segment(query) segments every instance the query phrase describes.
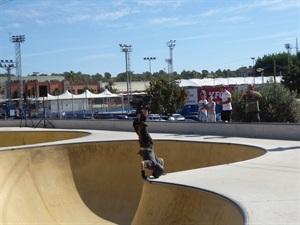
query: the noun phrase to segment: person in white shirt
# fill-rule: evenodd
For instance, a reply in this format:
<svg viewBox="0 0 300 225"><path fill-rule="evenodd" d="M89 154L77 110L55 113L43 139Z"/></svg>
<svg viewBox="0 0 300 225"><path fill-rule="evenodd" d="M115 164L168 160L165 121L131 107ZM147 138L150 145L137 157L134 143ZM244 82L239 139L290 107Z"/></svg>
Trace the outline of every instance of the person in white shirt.
<svg viewBox="0 0 300 225"><path fill-rule="evenodd" d="M206 99L206 95L203 93L201 93L201 98L199 102L198 103L198 117L201 123L202 122L207 122L207 103L208 103Z"/></svg>
<svg viewBox="0 0 300 225"><path fill-rule="evenodd" d="M208 99L207 109L208 115L208 120L206 121L211 122L216 122L216 113L215 106L216 108L216 103L217 102L213 101L213 96L211 95L209 95L207 99Z"/></svg>
<svg viewBox="0 0 300 225"><path fill-rule="evenodd" d="M221 101L220 101L217 103L222 105L221 120L224 122L230 122L231 113L232 109L232 106L231 101L232 103L231 93L227 90L226 90L225 86L221 85L220 90L221 94L220 92Z"/></svg>

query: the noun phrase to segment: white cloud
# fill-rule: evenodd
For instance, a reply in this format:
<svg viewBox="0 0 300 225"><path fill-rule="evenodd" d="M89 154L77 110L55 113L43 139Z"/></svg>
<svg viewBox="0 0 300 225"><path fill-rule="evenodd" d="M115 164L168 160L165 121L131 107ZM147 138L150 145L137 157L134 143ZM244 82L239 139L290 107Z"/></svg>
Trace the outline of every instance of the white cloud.
<svg viewBox="0 0 300 225"><path fill-rule="evenodd" d="M198 21L194 19L190 18L172 17L159 17L161 18L156 18L152 19L150 23L154 24L158 24L172 27L176 26L180 26L193 25L198 23Z"/></svg>
<svg viewBox="0 0 300 225"><path fill-rule="evenodd" d="M271 1L272 4L267 4L265 5L269 7L265 8L271 11L280 11L289 9L298 8L300 7L300 1L294 0L279 0L277 1ZM269 2L263 1L267 3Z"/></svg>

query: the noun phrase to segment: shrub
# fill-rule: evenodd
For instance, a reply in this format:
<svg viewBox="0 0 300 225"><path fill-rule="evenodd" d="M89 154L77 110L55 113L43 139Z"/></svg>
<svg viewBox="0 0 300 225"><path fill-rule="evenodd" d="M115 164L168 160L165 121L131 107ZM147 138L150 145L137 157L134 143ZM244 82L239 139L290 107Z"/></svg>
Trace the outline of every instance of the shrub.
<svg viewBox="0 0 300 225"><path fill-rule="evenodd" d="M295 91L291 91L283 85L278 83L266 83L255 89L261 93L263 97L259 101L261 122L289 122L294 123L299 121L297 113L297 94ZM239 98L242 91L235 91L232 95L232 103L233 107L232 116L232 120L238 122L244 121L244 102L239 102Z"/></svg>

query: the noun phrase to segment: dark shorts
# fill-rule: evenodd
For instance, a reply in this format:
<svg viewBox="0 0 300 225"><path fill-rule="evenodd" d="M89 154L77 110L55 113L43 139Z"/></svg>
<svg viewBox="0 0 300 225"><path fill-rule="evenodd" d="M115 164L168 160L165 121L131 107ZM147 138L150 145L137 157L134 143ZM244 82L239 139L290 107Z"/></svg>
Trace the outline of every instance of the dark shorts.
<svg viewBox="0 0 300 225"><path fill-rule="evenodd" d="M260 122L260 117L259 112L247 112L245 118L246 122Z"/></svg>
<svg viewBox="0 0 300 225"><path fill-rule="evenodd" d="M141 151L139 153L141 156L144 162L144 167L148 169L153 169L157 163L158 163L162 164L161 160L157 157L155 153L153 148L149 148L149 149Z"/></svg>
<svg viewBox="0 0 300 225"><path fill-rule="evenodd" d="M228 110L226 111L222 111L221 114L221 120L224 121L228 121L229 122L230 121L231 111L232 110Z"/></svg>
<svg viewBox="0 0 300 225"><path fill-rule="evenodd" d="M153 169L152 176L156 177L154 178L159 178L160 176L164 174L164 168L162 164L158 163L158 165L157 163Z"/></svg>
<svg viewBox="0 0 300 225"><path fill-rule="evenodd" d="M156 157L156 161L155 159L156 162L155 162L151 160L144 160L144 167L148 169L152 169L156 167L155 166L158 164L162 165L162 163L160 159Z"/></svg>

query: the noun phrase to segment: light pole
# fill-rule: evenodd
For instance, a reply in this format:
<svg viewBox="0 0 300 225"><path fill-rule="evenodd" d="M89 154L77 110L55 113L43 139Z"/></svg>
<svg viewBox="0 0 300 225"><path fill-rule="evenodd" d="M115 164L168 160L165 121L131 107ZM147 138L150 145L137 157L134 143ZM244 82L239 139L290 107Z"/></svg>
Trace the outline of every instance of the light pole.
<svg viewBox="0 0 300 225"><path fill-rule="evenodd" d="M10 34L10 41L13 43L15 43L15 53L16 71L16 76L18 77L19 85L19 107L22 107L23 88L22 72L21 65L21 48L20 44L24 42L25 40L25 35L15 35L11 36Z"/></svg>
<svg viewBox="0 0 300 225"><path fill-rule="evenodd" d="M285 44L285 48L287 49L288 53L288 71L290 71L290 52L292 48L292 47L290 43L286 43L288 44Z"/></svg>
<svg viewBox="0 0 300 225"><path fill-rule="evenodd" d="M75 81L74 76L74 72L72 71L70 71L70 77L71 85L72 99L72 119L74 119L74 79Z"/></svg>
<svg viewBox="0 0 300 225"><path fill-rule="evenodd" d="M149 62L149 71L151 74L151 60L156 60L156 57L144 57L144 60L148 60Z"/></svg>
<svg viewBox="0 0 300 225"><path fill-rule="evenodd" d="M130 73L130 52L132 52L132 47L131 45L123 44L119 44L120 48L120 51L125 53L125 59L126 69L127 85L127 103L128 105L127 110L129 113L129 106L131 91L131 81L129 71Z"/></svg>
<svg viewBox="0 0 300 225"><path fill-rule="evenodd" d="M252 69L253 73L253 77L254 81L253 84L255 84L255 71L254 67L255 57L251 57L251 58L253 61L253 65Z"/></svg>
<svg viewBox="0 0 300 225"><path fill-rule="evenodd" d="M172 78L173 70L173 48L174 50L176 40L171 40L166 43L167 47L169 47L169 55L170 55L169 59L164 60L168 63L168 72L170 76L170 80Z"/></svg>
<svg viewBox="0 0 300 225"><path fill-rule="evenodd" d="M15 62L14 64L13 60L0 60L0 66L1 68L5 68L7 71L7 80L6 89L8 101L8 105L11 106L11 69L14 68L15 68Z"/></svg>
<svg viewBox="0 0 300 225"><path fill-rule="evenodd" d="M257 72L261 73L262 85L264 82L264 69L262 68L257 68Z"/></svg>
<svg viewBox="0 0 300 225"><path fill-rule="evenodd" d="M38 76L39 72L33 72L33 76L34 75L36 79L35 80L35 106L36 110L35 114L36 112L36 118L38 114L38 89L37 91L38 87Z"/></svg>

